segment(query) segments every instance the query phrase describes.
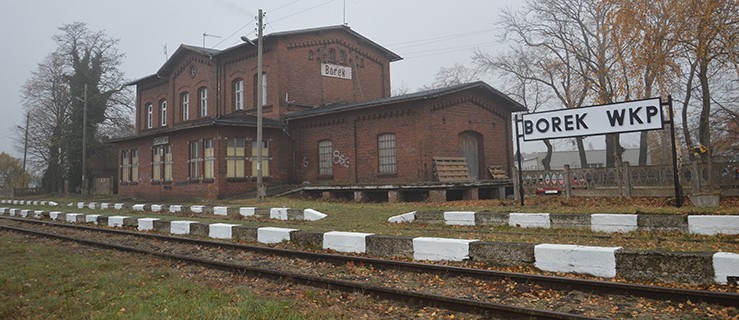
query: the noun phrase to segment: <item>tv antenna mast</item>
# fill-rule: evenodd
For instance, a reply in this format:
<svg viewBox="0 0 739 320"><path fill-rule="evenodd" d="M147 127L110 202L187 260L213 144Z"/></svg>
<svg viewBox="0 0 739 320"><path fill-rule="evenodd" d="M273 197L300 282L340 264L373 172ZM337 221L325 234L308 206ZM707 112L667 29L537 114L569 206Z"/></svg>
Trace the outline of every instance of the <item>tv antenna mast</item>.
<svg viewBox="0 0 739 320"><path fill-rule="evenodd" d="M204 33L202 34L203 38L203 42L202 47L205 48L206 48L206 37L221 38L223 37L215 35L212 34Z"/></svg>

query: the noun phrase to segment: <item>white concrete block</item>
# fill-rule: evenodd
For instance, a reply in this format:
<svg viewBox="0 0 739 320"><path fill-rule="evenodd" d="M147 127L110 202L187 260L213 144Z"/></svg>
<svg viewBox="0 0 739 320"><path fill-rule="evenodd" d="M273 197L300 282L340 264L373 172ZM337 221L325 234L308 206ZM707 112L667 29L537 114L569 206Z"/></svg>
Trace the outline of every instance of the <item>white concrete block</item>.
<svg viewBox="0 0 739 320"><path fill-rule="evenodd" d="M209 225L209 237L216 239L232 239L232 229L234 226L238 226L237 224L215 223Z"/></svg>
<svg viewBox="0 0 739 320"><path fill-rule="evenodd" d="M170 205L169 208L169 212L172 213L177 213L182 211L182 205Z"/></svg>
<svg viewBox="0 0 739 320"><path fill-rule="evenodd" d="M108 218L108 226L113 227L122 227L124 223L124 219L129 218L128 216L111 216L109 217Z"/></svg>
<svg viewBox="0 0 739 320"><path fill-rule="evenodd" d="M323 248L335 250L341 252L345 252L366 253L366 237L374 234L370 233L344 232L335 231L324 233L323 240Z"/></svg>
<svg viewBox="0 0 739 320"><path fill-rule="evenodd" d="M597 232L607 232L612 233L619 232L624 233L634 231L638 229L638 215L634 214L613 214L599 213L597 214L591 214L591 230Z"/></svg>
<svg viewBox="0 0 739 320"><path fill-rule="evenodd" d="M469 211L449 211L444 213L444 223L448 225L475 225L475 212Z"/></svg>
<svg viewBox="0 0 739 320"><path fill-rule="evenodd" d="M10 210L9 208L9 216L15 216L19 214L20 209L15 208L11 208Z"/></svg>
<svg viewBox="0 0 739 320"><path fill-rule="evenodd" d="M24 217L24 218L29 216L31 212L31 210L26 209L22 209L21 211L20 209L19 216Z"/></svg>
<svg viewBox="0 0 739 320"><path fill-rule="evenodd" d="M588 274L601 277L612 278L616 276L616 262L615 253L622 248L618 247L603 247L587 246L552 244L540 244L535 246L535 266L541 270L555 272L570 272Z"/></svg>
<svg viewBox="0 0 739 320"><path fill-rule="evenodd" d="M182 235L191 233L190 232L190 225L194 223L197 223L197 221L171 221L170 228L170 233L175 234L182 234Z"/></svg>
<svg viewBox="0 0 739 320"><path fill-rule="evenodd" d="M84 215L80 213L69 213L65 215L65 217L66 221L70 223L77 223L79 217L80 217Z"/></svg>
<svg viewBox="0 0 739 320"><path fill-rule="evenodd" d="M161 220L158 218L139 218L138 221L138 225L137 229L141 231L145 231L152 230L154 229L153 224L154 221Z"/></svg>
<svg viewBox="0 0 739 320"><path fill-rule="evenodd" d="M25 200L18 200L18 203L16 204L21 205L25 205Z"/></svg>
<svg viewBox="0 0 739 320"><path fill-rule="evenodd" d="M246 217L253 216L255 215L255 212L256 208L254 207L240 207L239 210L239 214Z"/></svg>
<svg viewBox="0 0 739 320"><path fill-rule="evenodd" d="M111 208L109 203L101 203L100 206L101 209L106 209L106 210Z"/></svg>
<svg viewBox="0 0 739 320"><path fill-rule="evenodd" d="M205 206L199 205L194 205L190 207L190 211L194 213L203 213L205 209Z"/></svg>
<svg viewBox="0 0 739 320"><path fill-rule="evenodd" d="M135 211L144 211L145 209L145 205L143 204L136 204L132 206L132 209Z"/></svg>
<svg viewBox="0 0 739 320"><path fill-rule="evenodd" d="M102 215L94 214L92 215L86 215L85 218L85 222L87 223L98 224L98 218Z"/></svg>
<svg viewBox="0 0 739 320"><path fill-rule="evenodd" d="M77 208L81 209L85 208L85 203L83 202L78 202L77 204Z"/></svg>
<svg viewBox="0 0 739 320"><path fill-rule="evenodd" d="M393 223L400 223L411 222L415 220L415 217L416 211L412 211L414 212L410 212L395 216L388 218L388 222Z"/></svg>
<svg viewBox="0 0 739 320"><path fill-rule="evenodd" d="M0 215L3 215L7 213L8 212L8 208L3 208L5 207L1 208L0 209Z"/></svg>
<svg viewBox="0 0 739 320"><path fill-rule="evenodd" d="M88 206L86 206L90 209L96 209L97 207L97 203L91 202L93 203L88 203Z"/></svg>
<svg viewBox="0 0 739 320"><path fill-rule="evenodd" d="M727 276L735 276L739 277L739 254L733 253L722 252L718 252L713 255L713 262L715 277L715 282L722 284L727 284L728 281Z"/></svg>
<svg viewBox="0 0 739 320"><path fill-rule="evenodd" d="M42 216L44 211L42 210L35 210L33 214L33 218L40 219L41 219Z"/></svg>
<svg viewBox="0 0 739 320"><path fill-rule="evenodd" d="M288 208L271 208L270 211L270 218L274 219L283 220L288 220L288 214L287 212Z"/></svg>
<svg viewBox="0 0 739 320"><path fill-rule="evenodd" d="M519 227L524 228L550 228L551 226L549 217L549 213L509 213L509 226Z"/></svg>
<svg viewBox="0 0 739 320"><path fill-rule="evenodd" d="M739 216L734 215L730 216L726 215L690 215L688 218L689 233L708 235L723 234L731 234L729 235L739 234Z"/></svg>
<svg viewBox="0 0 739 320"><path fill-rule="evenodd" d="M18 200L14 200L13 199L12 204L16 205L20 205L19 204L20 201Z"/></svg>
<svg viewBox="0 0 739 320"><path fill-rule="evenodd" d="M163 207L162 205L158 204L153 204L150 206L151 212L161 212Z"/></svg>
<svg viewBox="0 0 739 320"><path fill-rule="evenodd" d="M32 204L34 206L38 206L39 205L39 201L33 201Z"/></svg>
<svg viewBox="0 0 739 320"><path fill-rule="evenodd" d="M213 214L218 215L227 216L228 214L228 207L218 206L213 208Z"/></svg>
<svg viewBox="0 0 739 320"><path fill-rule="evenodd" d="M439 261L443 260L456 261L462 261L469 258L469 244L478 240L457 239L424 237L413 238L413 244L414 260L422 260Z"/></svg>
<svg viewBox="0 0 739 320"><path fill-rule="evenodd" d="M271 227L262 227L257 229L257 238L258 242L262 243L269 244L279 243L285 241L290 241L290 233L298 230L294 229Z"/></svg>
<svg viewBox="0 0 739 320"><path fill-rule="evenodd" d="M45 206L47 205L47 201L40 201L39 204L41 206Z"/></svg>
<svg viewBox="0 0 739 320"><path fill-rule="evenodd" d="M62 212L57 211L53 211L49 213L49 216L51 220L57 220Z"/></svg>
<svg viewBox="0 0 739 320"><path fill-rule="evenodd" d="M327 215L316 210L312 209L305 209L303 213L304 215L304 220L309 221L315 221L323 219L327 217Z"/></svg>
<svg viewBox="0 0 739 320"><path fill-rule="evenodd" d="M48 202L48 205L51 206L58 206L59 204L59 203L52 201Z"/></svg>
<svg viewBox="0 0 739 320"><path fill-rule="evenodd" d="M114 209L118 210L122 210L125 206L125 204L121 203L118 203L114 204Z"/></svg>

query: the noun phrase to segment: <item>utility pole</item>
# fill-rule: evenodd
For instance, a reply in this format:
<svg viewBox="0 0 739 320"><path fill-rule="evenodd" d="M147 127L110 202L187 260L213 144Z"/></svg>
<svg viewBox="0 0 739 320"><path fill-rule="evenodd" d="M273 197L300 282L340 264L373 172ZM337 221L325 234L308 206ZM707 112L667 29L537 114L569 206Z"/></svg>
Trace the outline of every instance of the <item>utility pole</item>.
<svg viewBox="0 0 739 320"><path fill-rule="evenodd" d="M257 162L256 201L259 202L263 200L266 196L266 191L263 184L263 170L262 166L263 152L263 136L262 132L263 120L263 95L264 91L263 74L263 13L262 9L259 9L258 14L258 35L257 78L257 143Z"/></svg>
<svg viewBox="0 0 739 320"><path fill-rule="evenodd" d="M82 182L81 189L81 194L83 197L86 196L87 187L86 174L86 146L87 108L88 104L87 93L87 85L85 83L84 88L83 110L82 143L82 160L81 165L82 171L81 178Z"/></svg>
<svg viewBox="0 0 739 320"><path fill-rule="evenodd" d="M23 174L25 174L26 170L27 155L28 143L29 126L30 122L30 114L31 113L27 112L26 117L25 135L24 142L24 146L23 167Z"/></svg>

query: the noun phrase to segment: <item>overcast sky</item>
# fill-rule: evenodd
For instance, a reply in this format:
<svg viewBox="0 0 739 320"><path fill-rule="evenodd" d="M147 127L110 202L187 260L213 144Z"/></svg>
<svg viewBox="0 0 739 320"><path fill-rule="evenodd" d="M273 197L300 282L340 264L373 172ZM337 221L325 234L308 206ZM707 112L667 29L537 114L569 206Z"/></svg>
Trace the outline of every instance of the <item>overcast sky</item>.
<svg viewBox="0 0 739 320"><path fill-rule="evenodd" d="M385 0L282 0L260 1L206 0L133 0L120 1L98 0L27 0L4 2L4 16L0 21L0 39L3 43L1 65L2 69L0 133L0 150L21 157L13 142L14 131L24 120L20 95L21 87L44 58L57 48L51 37L59 32L57 27L77 21L87 23L90 31L104 30L109 37L120 39L118 50L126 55L120 68L130 80L153 74L165 61L164 46L171 55L181 43L202 46L204 33L220 36L206 38L206 46L221 49L238 44L240 35L255 37L255 17L260 7L266 12L266 33L343 24L345 4L346 22L352 29L401 56L403 60L390 64L392 88L403 86L413 91L431 82L438 69L458 63L469 65L473 49L478 48L493 52L505 47L499 43L495 23L501 9L515 5L521 1L464 0L460 1L422 0L389 1ZM491 85L496 86L495 79L486 79Z"/></svg>

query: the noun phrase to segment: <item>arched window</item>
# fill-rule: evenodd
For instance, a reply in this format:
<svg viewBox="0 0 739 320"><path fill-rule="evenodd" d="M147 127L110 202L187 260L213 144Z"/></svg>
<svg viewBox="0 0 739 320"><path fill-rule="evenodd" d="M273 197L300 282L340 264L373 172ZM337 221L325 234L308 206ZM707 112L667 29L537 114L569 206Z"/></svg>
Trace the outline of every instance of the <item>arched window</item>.
<svg viewBox="0 0 739 320"><path fill-rule="evenodd" d="M151 129L153 126L153 106L151 103L146 105L146 117L147 129Z"/></svg>
<svg viewBox="0 0 739 320"><path fill-rule="evenodd" d="M333 149L331 140L323 140L318 143L319 165L319 176L326 177L333 176L332 163L332 155Z"/></svg>
<svg viewBox="0 0 739 320"><path fill-rule="evenodd" d="M185 121L189 120L189 93L185 92L186 93L182 93L180 98L181 108L182 120Z"/></svg>
<svg viewBox="0 0 739 320"><path fill-rule="evenodd" d="M205 87L199 89L199 94L198 92L199 100L199 117L203 117L207 116L208 112L208 89Z"/></svg>
<svg viewBox="0 0 739 320"><path fill-rule="evenodd" d="M397 169L396 136L392 133L386 133L378 136L378 174L397 174Z"/></svg>
<svg viewBox="0 0 739 320"><path fill-rule="evenodd" d="M233 82L233 98L234 110L243 110L244 108L244 92L243 81L242 79L238 79Z"/></svg>
<svg viewBox="0 0 739 320"><path fill-rule="evenodd" d="M334 63L336 62L336 50L334 48L330 48L329 51L329 62Z"/></svg>
<svg viewBox="0 0 739 320"><path fill-rule="evenodd" d="M342 64L346 64L347 60L347 55L345 51L343 50L342 49L339 53L339 63Z"/></svg>
<svg viewBox="0 0 739 320"><path fill-rule="evenodd" d="M166 100L162 100L160 103L160 112L161 126L166 126L167 124L167 104Z"/></svg>

